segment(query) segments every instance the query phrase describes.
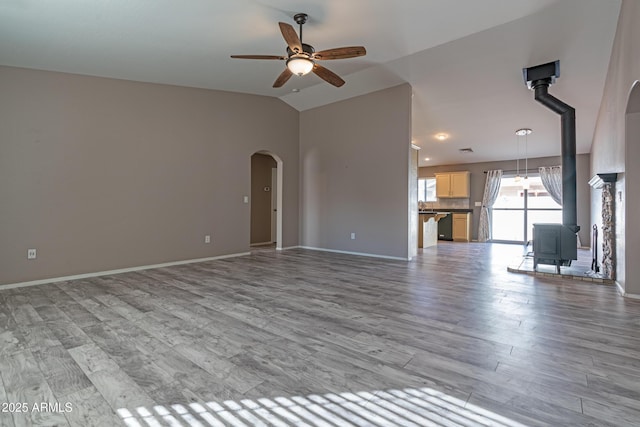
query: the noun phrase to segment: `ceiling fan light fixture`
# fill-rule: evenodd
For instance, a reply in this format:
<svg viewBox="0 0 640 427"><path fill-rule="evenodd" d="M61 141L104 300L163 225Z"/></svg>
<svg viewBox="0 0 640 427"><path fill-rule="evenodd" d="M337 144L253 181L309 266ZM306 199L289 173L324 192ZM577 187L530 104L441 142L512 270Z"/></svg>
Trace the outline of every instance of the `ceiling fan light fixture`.
<svg viewBox="0 0 640 427"><path fill-rule="evenodd" d="M288 59L286 64L289 70L294 74L299 76L303 76L309 73L313 68L314 64L312 60L306 57L299 56Z"/></svg>

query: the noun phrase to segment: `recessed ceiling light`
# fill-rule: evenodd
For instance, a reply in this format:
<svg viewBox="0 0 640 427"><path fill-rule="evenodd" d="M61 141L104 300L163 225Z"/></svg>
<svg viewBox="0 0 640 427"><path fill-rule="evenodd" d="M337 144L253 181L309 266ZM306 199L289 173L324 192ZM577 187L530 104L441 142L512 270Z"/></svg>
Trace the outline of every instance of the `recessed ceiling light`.
<svg viewBox="0 0 640 427"><path fill-rule="evenodd" d="M472 148L468 147L470 148L465 148L459 149L460 152L465 153L472 153L474 152Z"/></svg>
<svg viewBox="0 0 640 427"><path fill-rule="evenodd" d="M432 160L428 157L424 158L425 161L429 161Z"/></svg>
<svg viewBox="0 0 640 427"><path fill-rule="evenodd" d="M293 91L292 92L296 93L300 92L300 89L296 88L295 88L291 90Z"/></svg>
<svg viewBox="0 0 640 427"><path fill-rule="evenodd" d="M435 138L441 141L443 141L449 138L449 135L445 133L439 133L435 135Z"/></svg>

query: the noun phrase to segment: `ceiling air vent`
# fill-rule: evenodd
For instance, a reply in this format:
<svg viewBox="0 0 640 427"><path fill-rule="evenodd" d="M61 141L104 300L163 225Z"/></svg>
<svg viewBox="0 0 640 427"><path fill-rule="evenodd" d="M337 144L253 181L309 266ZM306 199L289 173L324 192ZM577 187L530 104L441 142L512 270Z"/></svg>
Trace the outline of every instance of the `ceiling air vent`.
<svg viewBox="0 0 640 427"><path fill-rule="evenodd" d="M472 153L474 152L472 148L463 148L458 150L462 153Z"/></svg>

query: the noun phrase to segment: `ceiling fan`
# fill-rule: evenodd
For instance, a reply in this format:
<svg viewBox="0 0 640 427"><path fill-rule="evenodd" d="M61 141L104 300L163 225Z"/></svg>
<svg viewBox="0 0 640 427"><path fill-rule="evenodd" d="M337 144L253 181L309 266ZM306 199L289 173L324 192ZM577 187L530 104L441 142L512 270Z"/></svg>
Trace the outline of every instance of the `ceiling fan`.
<svg viewBox="0 0 640 427"><path fill-rule="evenodd" d="M366 55L366 49L362 46L354 46L329 49L316 52L313 46L302 42L302 26L307 21L308 15L304 13L299 13L294 16L295 22L300 25L299 38L292 24L279 22L280 30L287 44L287 56L267 55L231 55L231 58L269 60L286 60L286 68L278 77L273 84L274 88L282 87L294 74L301 76L312 72L325 81L337 87L344 85L345 81L335 73L317 63L316 61L352 58Z"/></svg>

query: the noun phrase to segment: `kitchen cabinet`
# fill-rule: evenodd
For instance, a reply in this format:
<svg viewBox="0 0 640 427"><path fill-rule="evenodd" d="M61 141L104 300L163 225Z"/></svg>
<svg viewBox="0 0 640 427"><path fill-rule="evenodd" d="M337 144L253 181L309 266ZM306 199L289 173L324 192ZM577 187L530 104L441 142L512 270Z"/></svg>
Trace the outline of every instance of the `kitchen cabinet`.
<svg viewBox="0 0 640 427"><path fill-rule="evenodd" d="M452 232L454 241L470 242L471 238L471 213L453 213L453 228Z"/></svg>
<svg viewBox="0 0 640 427"><path fill-rule="evenodd" d="M435 174L436 180L436 196L439 198L470 198L470 173L467 171L462 171L458 172L439 173Z"/></svg>

